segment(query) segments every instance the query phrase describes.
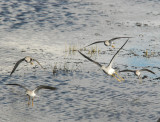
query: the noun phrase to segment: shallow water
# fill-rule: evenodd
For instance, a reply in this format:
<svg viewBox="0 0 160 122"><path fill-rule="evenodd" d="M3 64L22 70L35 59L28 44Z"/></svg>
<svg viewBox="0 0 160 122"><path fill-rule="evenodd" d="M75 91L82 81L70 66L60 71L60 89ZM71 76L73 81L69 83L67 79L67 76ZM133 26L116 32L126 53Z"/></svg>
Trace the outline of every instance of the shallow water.
<svg viewBox="0 0 160 122"><path fill-rule="evenodd" d="M149 122L158 120L160 112L159 83L159 51L160 41L159 31L160 25L159 6L160 2L155 0L151 1L144 0L140 1L134 0L106 0L108 1L100 0L48 0L44 1L38 0L9 0L0 2L0 57L1 55L0 64L0 94L0 118L1 122L31 122L36 121L40 122L59 121L90 121L95 122L99 121L103 122L110 121L114 122L119 121L124 122L133 121L137 121ZM147 72L142 73L143 80L141 84L138 78L131 73L118 73L126 80L120 83L113 78L104 74L99 67L85 59L75 51L71 51L71 48L78 49L94 41L101 40L110 39L118 36L128 36L132 37L123 49L119 53L114 62L114 66L117 70L130 69L140 69L144 67L154 71L156 75L151 74ZM88 48L88 50L95 49L100 51L90 55L87 50L82 52L93 59L103 64L107 65L114 54L125 41L125 39L115 40L115 49L99 44ZM15 86L6 86L7 83L18 83L27 86L32 89L39 85L48 85L57 87L59 90L53 91L41 90L39 93L40 98L35 98L34 107L28 107L27 102L27 96L25 96L23 89ZM26 56L30 56L38 60L46 69L42 69L35 63L32 65L22 62L10 78L9 75L16 61ZM53 74L54 67L57 67L57 73ZM148 57L145 56L146 49L148 52Z"/></svg>

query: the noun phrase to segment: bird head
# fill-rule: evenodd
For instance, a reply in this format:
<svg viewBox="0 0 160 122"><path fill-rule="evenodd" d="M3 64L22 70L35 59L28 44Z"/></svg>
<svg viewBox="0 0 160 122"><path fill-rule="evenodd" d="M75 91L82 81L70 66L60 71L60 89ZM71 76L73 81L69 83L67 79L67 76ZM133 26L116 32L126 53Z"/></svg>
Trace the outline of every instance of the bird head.
<svg viewBox="0 0 160 122"><path fill-rule="evenodd" d="M29 63L32 61L32 58L28 56L26 56L25 59L26 62Z"/></svg>
<svg viewBox="0 0 160 122"><path fill-rule="evenodd" d="M26 95L30 96L29 93L30 95L30 91L26 91Z"/></svg>
<svg viewBox="0 0 160 122"><path fill-rule="evenodd" d="M103 43L107 46L110 46L111 45L109 41L107 40Z"/></svg>
<svg viewBox="0 0 160 122"><path fill-rule="evenodd" d="M136 70L135 74L138 76L140 76L140 74L141 74L139 70Z"/></svg>

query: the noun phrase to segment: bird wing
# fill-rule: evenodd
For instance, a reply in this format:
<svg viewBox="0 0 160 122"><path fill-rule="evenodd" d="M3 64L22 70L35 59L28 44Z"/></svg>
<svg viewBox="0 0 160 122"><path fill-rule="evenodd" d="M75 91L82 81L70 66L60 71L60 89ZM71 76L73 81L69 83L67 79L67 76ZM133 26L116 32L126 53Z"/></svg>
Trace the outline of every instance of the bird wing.
<svg viewBox="0 0 160 122"><path fill-rule="evenodd" d="M42 68L44 69L42 65L35 59L32 58L32 60L37 62L41 67Z"/></svg>
<svg viewBox="0 0 160 122"><path fill-rule="evenodd" d="M54 90L58 90L56 89L58 88L49 86L39 85L41 86L37 86L34 91L37 92L41 89L47 89Z"/></svg>
<svg viewBox="0 0 160 122"><path fill-rule="evenodd" d="M25 90L29 90L27 88L22 85L18 84L4 84L7 85L14 85L19 86L25 89Z"/></svg>
<svg viewBox="0 0 160 122"><path fill-rule="evenodd" d="M156 74L154 72L148 69L142 69L139 71L147 71L153 74Z"/></svg>
<svg viewBox="0 0 160 122"><path fill-rule="evenodd" d="M115 54L112 58L108 66L111 66L114 58L115 58L115 57L119 52L125 45L128 41L130 39L128 38L127 40L123 45Z"/></svg>
<svg viewBox="0 0 160 122"><path fill-rule="evenodd" d="M97 41L95 42L94 42L84 47L84 48L92 45L98 43L102 43L106 41Z"/></svg>
<svg viewBox="0 0 160 122"><path fill-rule="evenodd" d="M110 38L109 43L110 43L115 40L117 39L124 38L133 38L131 37L116 37L111 39Z"/></svg>
<svg viewBox="0 0 160 122"><path fill-rule="evenodd" d="M126 69L128 70L122 70L118 72L135 72L135 70L130 70Z"/></svg>
<svg viewBox="0 0 160 122"><path fill-rule="evenodd" d="M79 51L78 50L79 53L90 61L96 64L100 67L102 67L102 65L95 61L91 59Z"/></svg>
<svg viewBox="0 0 160 122"><path fill-rule="evenodd" d="M21 62L25 60L25 58L22 58L24 59L20 59L19 62L18 60L14 67L11 73L10 72L10 77L12 74L16 69Z"/></svg>

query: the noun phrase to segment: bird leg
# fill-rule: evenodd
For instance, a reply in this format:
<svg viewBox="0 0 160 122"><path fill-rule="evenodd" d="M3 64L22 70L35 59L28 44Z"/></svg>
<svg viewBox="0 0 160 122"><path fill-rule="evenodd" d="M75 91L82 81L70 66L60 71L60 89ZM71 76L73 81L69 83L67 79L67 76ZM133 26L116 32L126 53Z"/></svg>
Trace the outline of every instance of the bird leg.
<svg viewBox="0 0 160 122"><path fill-rule="evenodd" d="M28 107L30 104L30 96L28 96Z"/></svg>
<svg viewBox="0 0 160 122"><path fill-rule="evenodd" d="M30 105L30 96L28 96L28 105Z"/></svg>
<svg viewBox="0 0 160 122"><path fill-rule="evenodd" d="M111 75L116 78L116 81L117 79L120 83L121 80L117 78L114 74Z"/></svg>
<svg viewBox="0 0 160 122"><path fill-rule="evenodd" d="M142 83L142 79L141 76L138 76L138 77L140 81L140 83Z"/></svg>
<svg viewBox="0 0 160 122"><path fill-rule="evenodd" d="M32 108L33 106L33 97L32 99Z"/></svg>
<svg viewBox="0 0 160 122"><path fill-rule="evenodd" d="M118 75L117 76L121 79L124 80L120 75L119 76L117 72L114 73Z"/></svg>

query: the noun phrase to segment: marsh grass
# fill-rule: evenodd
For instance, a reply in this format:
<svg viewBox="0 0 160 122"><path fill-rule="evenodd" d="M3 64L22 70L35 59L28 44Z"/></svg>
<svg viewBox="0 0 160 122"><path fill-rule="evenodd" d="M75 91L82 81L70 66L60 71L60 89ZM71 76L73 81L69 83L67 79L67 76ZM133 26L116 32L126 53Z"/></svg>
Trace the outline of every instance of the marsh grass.
<svg viewBox="0 0 160 122"><path fill-rule="evenodd" d="M101 52L99 48L98 50L97 44L96 46L93 46L89 48L84 47L84 48L79 45L80 44L71 45L67 45L65 42L65 49L64 53L65 51L65 56L71 55L75 55L76 54L78 50L87 52L87 53L92 55L93 54L98 53L99 54Z"/></svg>
<svg viewBox="0 0 160 122"><path fill-rule="evenodd" d="M67 55L75 55L75 54L78 50L78 44L72 45L67 45L65 42L65 52L64 50L66 56Z"/></svg>
<svg viewBox="0 0 160 122"><path fill-rule="evenodd" d="M144 50L144 55L143 56L147 58L154 57L156 53L150 50L145 49L147 50L145 52Z"/></svg>
<svg viewBox="0 0 160 122"><path fill-rule="evenodd" d="M92 57L96 58L99 53L100 55L101 50L100 52L100 49L98 49L97 45L87 48L83 48L81 45L77 44L67 45L69 44L65 43L63 62L59 62L55 63L53 68L53 72L54 76L56 74L63 73L61 72L65 73L78 72L82 71L82 66L83 62L79 61L75 62L75 61L72 61L72 59L74 60L74 57L77 56L78 52L79 49L82 52L83 51L88 55L91 57Z"/></svg>

